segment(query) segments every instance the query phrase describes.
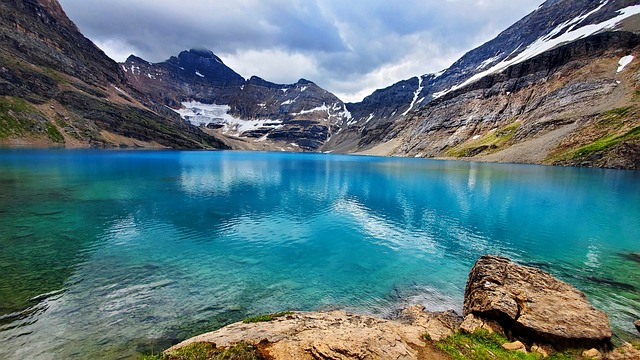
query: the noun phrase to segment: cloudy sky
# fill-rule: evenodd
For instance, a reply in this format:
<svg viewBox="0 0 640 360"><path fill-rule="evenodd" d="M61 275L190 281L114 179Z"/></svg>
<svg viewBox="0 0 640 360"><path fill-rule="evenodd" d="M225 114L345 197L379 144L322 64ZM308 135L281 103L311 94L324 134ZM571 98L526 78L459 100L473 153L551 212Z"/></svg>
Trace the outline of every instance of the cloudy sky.
<svg viewBox="0 0 640 360"><path fill-rule="evenodd" d="M440 71L450 65L466 52L489 40L540 5L542 0L242 0L59 0L68 15L84 33L116 61L124 61L128 55L134 54L152 62L159 62L188 48L208 48L218 55L227 65L246 78L256 75L276 83L292 83L301 78L310 79L346 101L359 101L374 90L420 74Z"/></svg>

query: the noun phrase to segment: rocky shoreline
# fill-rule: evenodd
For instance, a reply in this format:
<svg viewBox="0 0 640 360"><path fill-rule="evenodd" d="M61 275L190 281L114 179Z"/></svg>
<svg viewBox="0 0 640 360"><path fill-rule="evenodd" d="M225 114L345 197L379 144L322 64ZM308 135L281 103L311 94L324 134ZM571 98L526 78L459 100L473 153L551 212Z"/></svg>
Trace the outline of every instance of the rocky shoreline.
<svg viewBox="0 0 640 360"><path fill-rule="evenodd" d="M435 348L434 344L458 333L474 334L478 332L497 333L512 341L502 345L506 350L538 353L543 359L558 351L580 348L578 358L613 359L640 359L640 351L629 344L614 349L611 343L612 333L607 315L591 305L584 294L572 286L539 269L518 265L505 258L486 255L478 260L470 272L465 291L463 317L452 311L436 313L425 311L424 307L417 305L404 309L395 319L383 319L340 311L320 312L289 312L232 324L215 331L194 337L167 349L164 353L169 354L196 343L211 343L223 348L245 343L255 345L266 358L277 359L450 359L449 355ZM635 325L640 327L640 320Z"/></svg>

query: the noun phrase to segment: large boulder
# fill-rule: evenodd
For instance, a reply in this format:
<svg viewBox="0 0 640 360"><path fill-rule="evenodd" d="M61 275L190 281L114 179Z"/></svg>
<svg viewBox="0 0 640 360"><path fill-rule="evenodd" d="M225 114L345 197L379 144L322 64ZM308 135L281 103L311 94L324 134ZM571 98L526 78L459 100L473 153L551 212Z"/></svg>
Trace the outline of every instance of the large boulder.
<svg viewBox="0 0 640 360"><path fill-rule="evenodd" d="M465 291L464 308L464 316L472 315L480 319L499 322L508 336L522 341L530 345L534 343L547 343L558 349L573 347L609 347L612 334L607 315L590 304L584 294L572 286L559 280L550 274L535 268L518 265L505 258L486 255L478 260L470 272Z"/></svg>

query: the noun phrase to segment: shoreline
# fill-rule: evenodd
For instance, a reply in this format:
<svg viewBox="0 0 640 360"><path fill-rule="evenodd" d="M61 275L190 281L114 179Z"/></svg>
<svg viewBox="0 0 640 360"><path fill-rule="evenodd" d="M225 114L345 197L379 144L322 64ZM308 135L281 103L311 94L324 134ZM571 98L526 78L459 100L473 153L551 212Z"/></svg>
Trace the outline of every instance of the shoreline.
<svg viewBox="0 0 640 360"><path fill-rule="evenodd" d="M202 344L213 344L214 348L232 348L240 344L247 344L256 348L260 356L270 359L450 359L452 354L448 346L456 346L458 339L489 339L508 351L535 353L545 358L553 354L573 354L573 359L640 359L640 336L634 344L626 342L614 347L607 314L593 307L582 292L541 270L516 264L505 258L486 255L479 259L469 273L462 316L451 310L443 312L430 312L420 305L409 306L390 319L355 314L343 311L287 312L249 318L185 340L165 350L164 356L178 353L183 349ZM517 302L517 314L512 320L508 314L515 309Z"/></svg>

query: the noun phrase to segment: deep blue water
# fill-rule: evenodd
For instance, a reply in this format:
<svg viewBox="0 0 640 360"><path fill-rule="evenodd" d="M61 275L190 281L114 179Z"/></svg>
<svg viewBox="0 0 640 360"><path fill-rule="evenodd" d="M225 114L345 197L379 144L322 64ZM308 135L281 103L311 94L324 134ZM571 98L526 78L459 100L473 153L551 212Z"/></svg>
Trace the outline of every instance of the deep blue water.
<svg viewBox="0 0 640 360"><path fill-rule="evenodd" d="M499 254L544 269L586 292L593 304L608 312L617 337L637 337L632 322L640 317L640 172L313 154L220 152L17 150L0 150L0 358L128 358L143 352L158 351L179 340L258 314L287 310L347 309L355 312L388 316L403 306L419 302L431 310L461 309L467 273L477 258L486 253Z"/></svg>

